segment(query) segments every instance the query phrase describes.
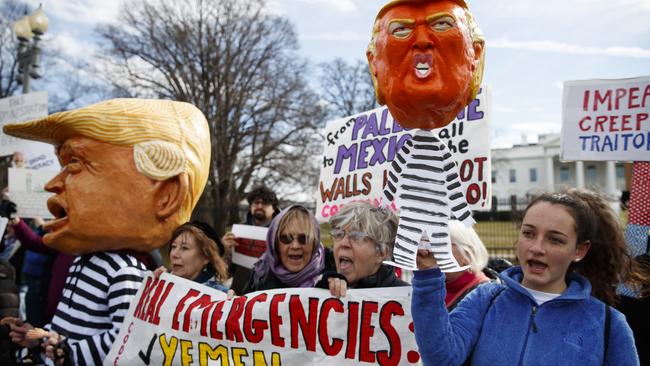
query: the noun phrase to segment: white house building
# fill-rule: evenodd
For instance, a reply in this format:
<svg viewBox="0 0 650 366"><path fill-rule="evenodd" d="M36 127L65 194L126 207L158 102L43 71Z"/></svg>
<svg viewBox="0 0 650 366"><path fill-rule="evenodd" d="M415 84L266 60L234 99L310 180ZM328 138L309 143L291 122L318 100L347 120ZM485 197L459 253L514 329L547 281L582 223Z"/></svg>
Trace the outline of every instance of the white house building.
<svg viewBox="0 0 650 366"><path fill-rule="evenodd" d="M585 188L606 193L614 199L619 199L621 191L625 190L625 170L622 162L588 161L566 162L560 161L560 134L545 134L540 136L537 143L520 144L509 148L492 149L491 153L492 175L492 196L500 201L509 199L513 196L520 197L527 197L547 191L557 191L570 187Z"/></svg>

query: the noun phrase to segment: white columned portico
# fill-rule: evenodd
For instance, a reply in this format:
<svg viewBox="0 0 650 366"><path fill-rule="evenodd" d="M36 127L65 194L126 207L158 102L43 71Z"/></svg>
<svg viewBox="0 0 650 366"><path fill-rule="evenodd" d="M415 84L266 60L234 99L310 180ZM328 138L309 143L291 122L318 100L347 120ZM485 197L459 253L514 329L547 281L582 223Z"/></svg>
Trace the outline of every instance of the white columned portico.
<svg viewBox="0 0 650 366"><path fill-rule="evenodd" d="M555 190L554 173L554 169L553 156L548 156L548 154L545 158L546 170L546 179L547 191L552 192L556 191Z"/></svg>
<svg viewBox="0 0 650 366"><path fill-rule="evenodd" d="M620 213L620 209L619 198L618 193L616 187L616 179L615 162L611 161L606 161L606 178L605 190L606 194L610 197L610 205L613 210L618 214Z"/></svg>
<svg viewBox="0 0 650 366"><path fill-rule="evenodd" d="M576 187L581 189L585 188L584 169L584 165L583 161L576 161L575 167L576 171Z"/></svg>
<svg viewBox="0 0 650 366"><path fill-rule="evenodd" d="M612 195L612 196L616 194L616 181L615 162L611 161L607 161L606 164L606 179L605 190L608 195Z"/></svg>

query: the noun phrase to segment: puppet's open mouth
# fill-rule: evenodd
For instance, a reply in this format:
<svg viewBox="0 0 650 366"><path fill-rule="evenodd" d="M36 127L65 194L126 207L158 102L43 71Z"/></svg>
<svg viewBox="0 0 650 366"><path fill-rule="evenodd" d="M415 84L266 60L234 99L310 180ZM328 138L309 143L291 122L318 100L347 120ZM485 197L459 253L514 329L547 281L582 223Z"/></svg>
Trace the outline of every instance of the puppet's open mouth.
<svg viewBox="0 0 650 366"><path fill-rule="evenodd" d="M428 64L424 63L418 63L415 68L416 72L416 76L420 78L424 78L428 76L431 72L431 68Z"/></svg>
<svg viewBox="0 0 650 366"><path fill-rule="evenodd" d="M67 213L64 207L57 202L53 200L48 200L48 209L56 219L66 218L67 217Z"/></svg>
<svg viewBox="0 0 650 366"><path fill-rule="evenodd" d="M413 58L413 65L415 69L415 74L417 78L427 78L431 74L433 66L433 56L430 54L424 54L416 53Z"/></svg>
<svg viewBox="0 0 650 366"><path fill-rule="evenodd" d="M49 221L45 223L44 228L46 231L51 232L65 225L68 221L67 212L63 206L59 203L55 197L51 197L47 202L48 209L56 219Z"/></svg>
<svg viewBox="0 0 650 366"><path fill-rule="evenodd" d="M63 218L67 217L67 213L63 207L60 207L58 214L55 214L55 217L59 218Z"/></svg>

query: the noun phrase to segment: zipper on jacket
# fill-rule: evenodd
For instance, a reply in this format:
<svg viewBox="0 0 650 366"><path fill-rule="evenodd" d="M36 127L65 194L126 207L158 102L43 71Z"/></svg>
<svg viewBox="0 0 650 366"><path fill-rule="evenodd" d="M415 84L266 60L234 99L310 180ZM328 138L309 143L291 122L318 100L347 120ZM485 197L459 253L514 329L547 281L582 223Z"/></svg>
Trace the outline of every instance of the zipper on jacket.
<svg viewBox="0 0 650 366"><path fill-rule="evenodd" d="M526 336L524 342L524 344L520 353L520 355L518 365L523 365L523 361L526 350L527 349L528 339L530 335L530 327L534 331L532 332L537 333L538 330L537 326L535 322L535 318L537 311L537 305L533 305L531 314L530 321L529 331L526 332Z"/></svg>
<svg viewBox="0 0 650 366"><path fill-rule="evenodd" d="M537 307L535 304L532 309L531 317L532 329L535 334L536 332L537 334L538 330L535 319L537 311Z"/></svg>

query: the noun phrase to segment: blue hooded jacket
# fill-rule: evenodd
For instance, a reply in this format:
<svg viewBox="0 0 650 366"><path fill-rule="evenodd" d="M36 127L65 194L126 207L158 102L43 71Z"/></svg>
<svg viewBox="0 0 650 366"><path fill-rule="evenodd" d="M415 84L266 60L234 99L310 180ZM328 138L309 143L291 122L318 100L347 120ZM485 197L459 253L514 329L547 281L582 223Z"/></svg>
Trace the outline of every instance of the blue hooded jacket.
<svg viewBox="0 0 650 366"><path fill-rule="evenodd" d="M591 285L585 278L572 272L567 275L568 287L562 295L539 306L530 294L520 283L523 275L520 267L513 267L500 274L504 284L486 283L473 291L449 314L444 306L445 290L444 276L438 268L415 272L413 282L412 313L419 352L425 365L460 365L470 357L472 365L639 365L632 332L623 315L615 309L611 308L609 339L606 356L604 351L605 317L605 304L591 296Z"/></svg>

